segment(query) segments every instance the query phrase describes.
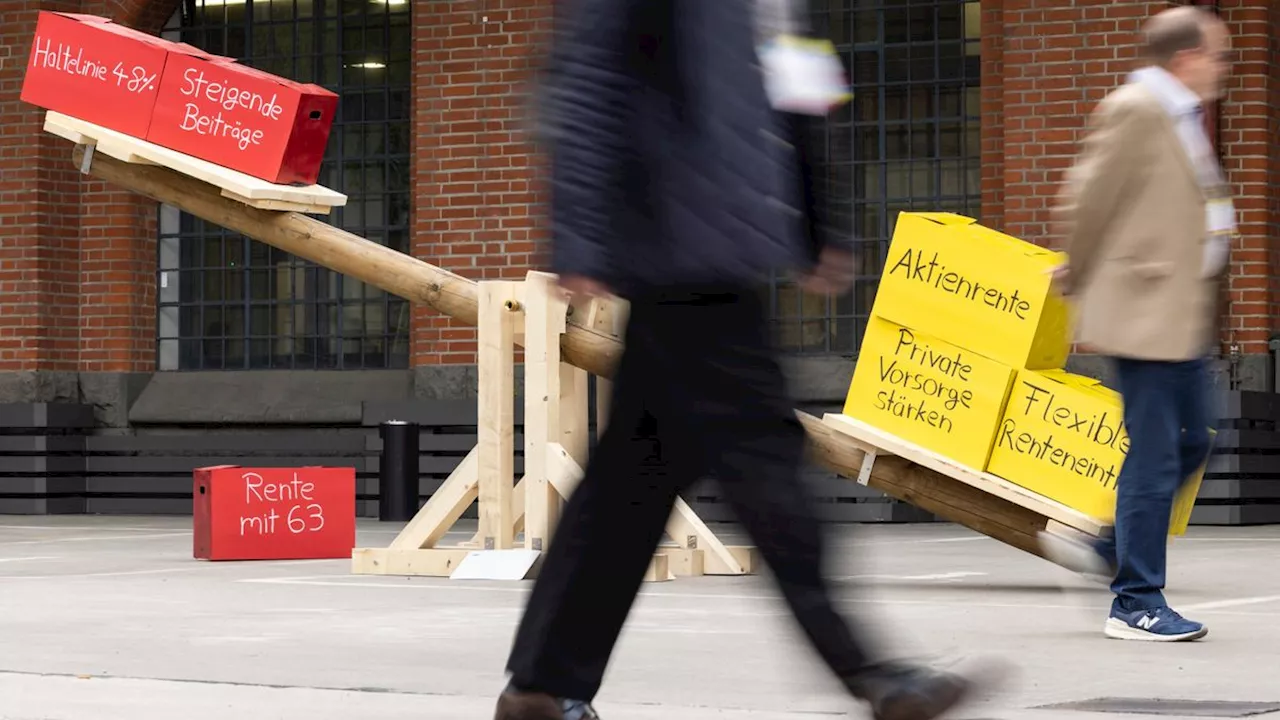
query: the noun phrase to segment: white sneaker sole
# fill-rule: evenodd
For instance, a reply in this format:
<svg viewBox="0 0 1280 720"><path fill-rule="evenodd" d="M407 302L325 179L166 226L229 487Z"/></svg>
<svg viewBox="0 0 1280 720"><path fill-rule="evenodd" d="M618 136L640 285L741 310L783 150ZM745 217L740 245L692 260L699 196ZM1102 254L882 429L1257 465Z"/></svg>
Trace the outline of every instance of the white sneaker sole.
<svg viewBox="0 0 1280 720"><path fill-rule="evenodd" d="M1108 586L1112 578L1112 570L1091 546L1042 530L1038 535L1039 544L1047 559L1056 564L1081 575L1092 582Z"/></svg>
<svg viewBox="0 0 1280 720"><path fill-rule="evenodd" d="M1115 618L1109 618L1104 627L1105 636L1115 639L1155 642L1178 642L1195 640L1205 637L1208 632L1207 626L1203 626L1200 630L1188 633L1173 635L1160 634L1132 627L1122 621Z"/></svg>

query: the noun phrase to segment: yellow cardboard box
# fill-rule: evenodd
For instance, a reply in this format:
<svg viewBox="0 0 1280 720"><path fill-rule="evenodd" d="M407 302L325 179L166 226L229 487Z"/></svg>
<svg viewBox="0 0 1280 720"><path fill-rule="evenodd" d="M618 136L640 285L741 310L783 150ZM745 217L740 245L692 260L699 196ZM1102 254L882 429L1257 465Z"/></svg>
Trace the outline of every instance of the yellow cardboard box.
<svg viewBox="0 0 1280 720"><path fill-rule="evenodd" d="M872 311L875 315L962 346L1011 367L1034 369L1063 368L1069 352L1071 335L1069 308L1064 299L1051 289L1050 270L1063 260L1063 255L976 224L973 219L949 213L903 213L899 215Z"/></svg>
<svg viewBox="0 0 1280 720"><path fill-rule="evenodd" d="M867 326L843 413L981 472L985 466L1015 370L975 353L874 316Z"/></svg>
<svg viewBox="0 0 1280 720"><path fill-rule="evenodd" d="M1037 371L1020 370L1016 378L998 428L987 471L1002 478L1103 521L1114 522L1117 479L1130 443L1124 425L1121 396L1094 379L1059 370ZM1185 532L1205 468L1201 468L1176 499L1171 518L1170 533L1177 536Z"/></svg>

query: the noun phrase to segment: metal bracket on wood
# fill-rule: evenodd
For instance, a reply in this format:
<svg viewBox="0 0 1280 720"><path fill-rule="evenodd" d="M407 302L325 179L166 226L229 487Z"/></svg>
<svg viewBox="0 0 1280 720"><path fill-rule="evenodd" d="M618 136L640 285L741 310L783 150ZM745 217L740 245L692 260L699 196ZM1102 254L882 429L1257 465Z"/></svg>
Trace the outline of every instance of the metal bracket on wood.
<svg viewBox="0 0 1280 720"><path fill-rule="evenodd" d="M89 174L96 146L96 143L87 143L82 146L85 148L80 164L80 172L83 174Z"/></svg>
<svg viewBox="0 0 1280 720"><path fill-rule="evenodd" d="M877 457L877 451L873 449L864 450L864 454L857 479L859 485L867 486L874 465Z"/></svg>

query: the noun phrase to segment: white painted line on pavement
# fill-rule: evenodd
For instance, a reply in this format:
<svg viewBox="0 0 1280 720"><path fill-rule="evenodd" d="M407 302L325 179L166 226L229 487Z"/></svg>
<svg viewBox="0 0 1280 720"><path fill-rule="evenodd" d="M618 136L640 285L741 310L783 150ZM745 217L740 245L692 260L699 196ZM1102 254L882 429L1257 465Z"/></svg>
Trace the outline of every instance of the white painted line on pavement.
<svg viewBox="0 0 1280 720"><path fill-rule="evenodd" d="M20 562L47 560L54 560L63 559L59 556L35 556L31 557L0 558L0 563Z"/></svg>
<svg viewBox="0 0 1280 720"><path fill-rule="evenodd" d="M859 580L881 580L897 582L910 581L926 581L955 580L970 577L988 576L983 572L951 572L947 573L914 575L900 575L866 574L846 576L838 576L831 579L842 581Z"/></svg>
<svg viewBox="0 0 1280 720"><path fill-rule="evenodd" d="M194 567L176 567L174 568L161 568L142 570L89 573L74 573L51 575L16 575L0 576L0 580L72 580L103 577L119 577L189 572L200 568Z"/></svg>
<svg viewBox="0 0 1280 720"><path fill-rule="evenodd" d="M55 543L80 542L96 542L124 540L159 539L163 538L190 537L192 532L172 532L141 535L95 536L82 536L66 538L51 538L36 540L10 541L0 541L0 546L31 545L37 545Z"/></svg>
<svg viewBox="0 0 1280 720"><path fill-rule="evenodd" d="M174 529L163 526L127 526L105 525L96 526L92 525L76 525L54 526L7 524L0 524L0 530L27 530L50 531L128 531L151 532Z"/></svg>
<svg viewBox="0 0 1280 720"><path fill-rule="evenodd" d="M1271 596L1259 596L1193 604L1180 607L1178 611L1200 611L1260 604L1280 601L1280 595L1273 595Z"/></svg>

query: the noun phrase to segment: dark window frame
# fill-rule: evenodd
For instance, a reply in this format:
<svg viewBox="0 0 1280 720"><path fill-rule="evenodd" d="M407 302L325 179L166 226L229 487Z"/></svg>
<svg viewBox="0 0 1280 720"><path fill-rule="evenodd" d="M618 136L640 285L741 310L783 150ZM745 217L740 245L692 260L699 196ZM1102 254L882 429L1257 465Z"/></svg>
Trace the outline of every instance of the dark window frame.
<svg viewBox="0 0 1280 720"><path fill-rule="evenodd" d="M157 260L157 367L162 370L327 369L377 369L410 367L411 305L405 300L166 206L161 208ZM186 2L164 35L299 82L313 82L338 93L340 97L319 183L348 195L348 204L319 219L403 252L410 252L412 192L410 161L412 50L412 24L408 0L222 0Z"/></svg>
<svg viewBox="0 0 1280 720"><path fill-rule="evenodd" d="M809 0L809 26L817 36L831 39L849 74L855 99L817 125L819 156L816 171L836 233L852 238L857 251L854 286L849 293L830 298L805 297L790 278L775 278L771 295L771 318L783 349L793 355L838 355L855 357L875 299L875 292L899 211L950 211L981 220L980 53L981 3L973 0Z"/></svg>

